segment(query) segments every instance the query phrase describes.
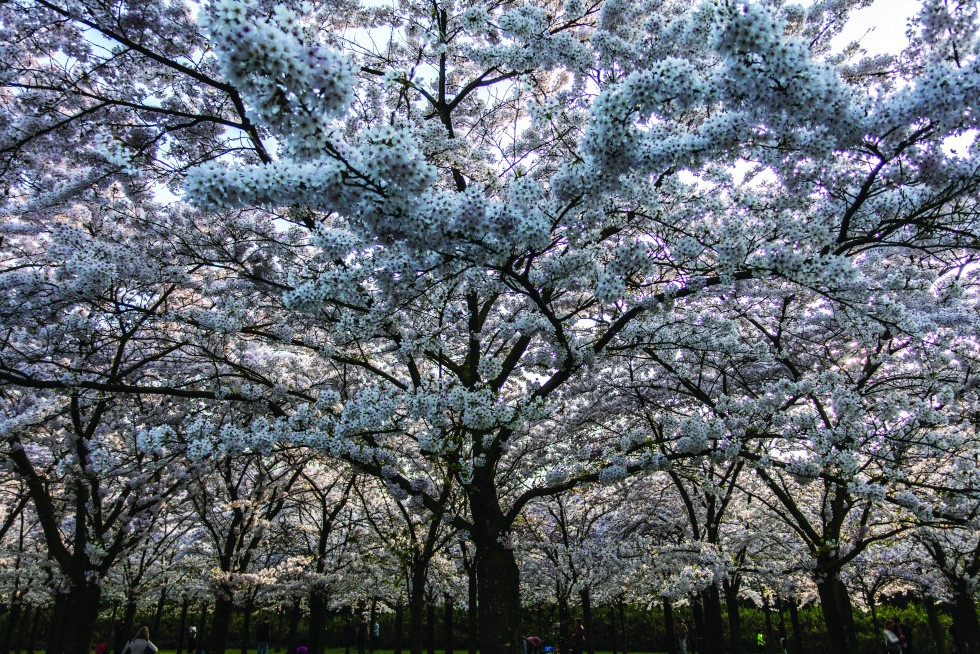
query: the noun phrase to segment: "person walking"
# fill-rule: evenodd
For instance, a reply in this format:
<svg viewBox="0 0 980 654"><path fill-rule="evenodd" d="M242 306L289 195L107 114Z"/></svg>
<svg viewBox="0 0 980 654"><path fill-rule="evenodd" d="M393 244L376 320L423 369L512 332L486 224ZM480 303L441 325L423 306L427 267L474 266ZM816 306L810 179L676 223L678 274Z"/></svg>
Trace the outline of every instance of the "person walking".
<svg viewBox="0 0 980 654"><path fill-rule="evenodd" d="M914 651L912 641L912 630L899 618L895 620L895 633L899 636L901 650L903 654L913 654Z"/></svg>
<svg viewBox="0 0 980 654"><path fill-rule="evenodd" d="M369 626L366 619L362 614L355 628L355 644L358 654L365 654L368 643L370 637L369 632Z"/></svg>
<svg viewBox="0 0 980 654"><path fill-rule="evenodd" d="M129 641L123 651L123 654L155 654L158 650L157 646L150 641L149 630L148 626L143 625L136 633L132 640Z"/></svg>
<svg viewBox="0 0 980 654"><path fill-rule="evenodd" d="M270 637L270 624L268 619L263 619L259 624L256 630L257 654L268 654Z"/></svg>
<svg viewBox="0 0 980 654"><path fill-rule="evenodd" d="M678 620L675 624L675 635L677 640L678 654L687 654L687 648L688 636L689 634L687 625L682 620Z"/></svg>
<svg viewBox="0 0 980 654"><path fill-rule="evenodd" d="M888 653L899 653L902 651L901 644L901 640L895 630L895 623L891 620L887 620L883 629L883 636L885 648Z"/></svg>
<svg viewBox="0 0 980 654"><path fill-rule="evenodd" d="M758 630L756 638L757 646L757 652L760 654L765 654L766 650L766 643L765 636L762 630Z"/></svg>
<svg viewBox="0 0 980 654"><path fill-rule="evenodd" d="M573 636L573 654L583 654L585 648L586 638L586 632L582 618L576 618Z"/></svg>

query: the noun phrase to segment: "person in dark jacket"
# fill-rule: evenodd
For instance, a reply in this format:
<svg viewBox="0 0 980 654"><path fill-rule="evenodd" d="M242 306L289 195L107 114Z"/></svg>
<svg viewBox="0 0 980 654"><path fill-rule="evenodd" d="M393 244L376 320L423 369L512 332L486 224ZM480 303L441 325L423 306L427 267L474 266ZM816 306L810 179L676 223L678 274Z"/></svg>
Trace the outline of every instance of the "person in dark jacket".
<svg viewBox="0 0 980 654"><path fill-rule="evenodd" d="M901 650L903 654L913 654L914 650L912 643L912 633L908 626L899 618L895 620L895 630L900 639Z"/></svg>
<svg viewBox="0 0 980 654"><path fill-rule="evenodd" d="M365 654L369 642L370 634L368 622L364 616L361 616L355 628L355 644L358 654Z"/></svg>
<svg viewBox="0 0 980 654"><path fill-rule="evenodd" d="M268 619L263 619L259 624L256 631L257 649L257 654L268 654L270 635L270 625Z"/></svg>

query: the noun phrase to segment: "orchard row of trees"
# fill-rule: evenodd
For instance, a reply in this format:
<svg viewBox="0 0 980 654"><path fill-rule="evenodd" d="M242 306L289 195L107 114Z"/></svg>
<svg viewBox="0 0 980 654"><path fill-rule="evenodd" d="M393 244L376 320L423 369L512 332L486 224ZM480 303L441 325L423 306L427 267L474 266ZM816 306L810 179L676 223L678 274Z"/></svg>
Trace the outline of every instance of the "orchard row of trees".
<svg viewBox="0 0 980 654"><path fill-rule="evenodd" d="M306 596L312 612L369 595L407 602L416 639L424 592L465 592L482 654L512 653L521 641L521 599L546 593L567 606L614 594L645 602L692 601L704 611L705 637L718 639L739 595L819 600L832 652L857 651L853 603L905 583L952 604L968 653L980 652L975 596L978 572L978 185L978 10L970 0L923 0L899 55L880 55L834 41L866 0L818 0L803 6L779 0L397 0L388 6L347 0L270 1L11 0L0 5L0 385L4 574L14 594L41 593L56 606L51 652L83 652L107 592L136 597L150 570L185 572L215 598L210 651L221 651L234 604Z"/></svg>
<svg viewBox="0 0 980 654"><path fill-rule="evenodd" d="M467 646L476 648L478 605L474 549L467 535L449 524L459 493L446 492L443 512L433 514L410 497L397 497L380 483L302 448L276 448L266 453L238 453L196 461L174 458L155 481L182 487L166 501L138 488L143 501L166 502L166 510L151 511L138 528L145 534L101 566L98 604L91 612L100 637L119 650L141 620L158 632L163 617L178 634L198 623L208 651L223 651L254 631L257 614L279 616L280 637L322 653L329 623L337 645L337 618L348 621L386 614L386 642L400 641L412 654L420 654L433 636L435 606L441 606L440 643L451 638L455 612L463 612ZM612 635L624 629L624 604L658 611L665 640L657 643L669 648L675 617L695 623L704 652L742 652L760 625L741 626L746 607L787 612L800 649L799 608L822 600L812 551L796 530L800 527L761 477L739 465L728 467L702 461L615 484L575 490L530 503L512 533L525 607L553 606L555 613L533 618L527 626L569 645L573 617L583 617L589 634L599 634L610 618L596 616L594 606L612 610ZM852 610L871 612L866 638L878 641L880 602L889 595L913 594L925 605L933 633L919 637L944 639L937 603L949 604L960 634L968 642L975 619L975 595L961 591L975 573L968 569L980 549L975 533L912 523L866 501L851 509L838 535L856 552L837 580L854 631ZM5 521L3 588L6 602L0 651L8 652L40 626L46 651L65 650L64 629L76 607L69 572L51 557L46 535L33 503L15 504ZM829 486L816 483L798 487L794 512L805 517L810 528L826 529L819 507ZM91 521L78 510L70 489L86 480L54 474L48 476L50 499L62 515ZM135 530L132 520L122 520L99 538L103 542ZM129 469L138 468L139 451L131 443ZM694 490L712 480L723 492ZM29 491L10 477L4 489ZM821 636L811 651L827 647ZM822 603L824 621L833 616Z"/></svg>

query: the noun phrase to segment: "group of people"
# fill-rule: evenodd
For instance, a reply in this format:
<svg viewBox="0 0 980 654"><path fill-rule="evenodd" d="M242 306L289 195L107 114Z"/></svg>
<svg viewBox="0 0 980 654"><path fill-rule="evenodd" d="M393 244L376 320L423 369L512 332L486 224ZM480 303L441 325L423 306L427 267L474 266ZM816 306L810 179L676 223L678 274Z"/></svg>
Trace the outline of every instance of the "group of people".
<svg viewBox="0 0 980 654"><path fill-rule="evenodd" d="M912 634L909 628L899 619L894 620L887 620L883 629L884 643L887 652L892 653L912 654Z"/></svg>
<svg viewBox="0 0 980 654"><path fill-rule="evenodd" d="M693 628L689 629L687 625L681 620L677 620L674 626L674 633L677 643L677 650L678 654L688 654L688 650L689 642L692 646L692 652L697 652L697 638L693 634ZM760 630L756 634L755 638L756 644L756 649L759 654L766 654L768 650L764 632ZM784 653L788 651L788 642L786 638L781 638L779 642L779 652Z"/></svg>
<svg viewBox="0 0 980 654"><path fill-rule="evenodd" d="M546 645L543 639L537 636L524 636L524 654L561 654L561 646L559 641L552 645ZM572 634L571 650L571 654L581 654L584 652L586 640L586 631L582 619L576 619Z"/></svg>

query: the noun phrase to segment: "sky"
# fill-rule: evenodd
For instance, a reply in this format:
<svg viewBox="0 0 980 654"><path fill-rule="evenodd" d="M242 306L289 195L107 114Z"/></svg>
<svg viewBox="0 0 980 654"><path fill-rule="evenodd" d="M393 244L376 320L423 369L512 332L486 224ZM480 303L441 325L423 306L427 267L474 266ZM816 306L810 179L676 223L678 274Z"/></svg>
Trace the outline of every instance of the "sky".
<svg viewBox="0 0 980 654"><path fill-rule="evenodd" d="M860 40L869 53L896 54L907 44L906 32L908 19L914 15L922 5L921 0L876 0L872 6L852 13L848 26L835 43L839 48L854 40Z"/></svg>

